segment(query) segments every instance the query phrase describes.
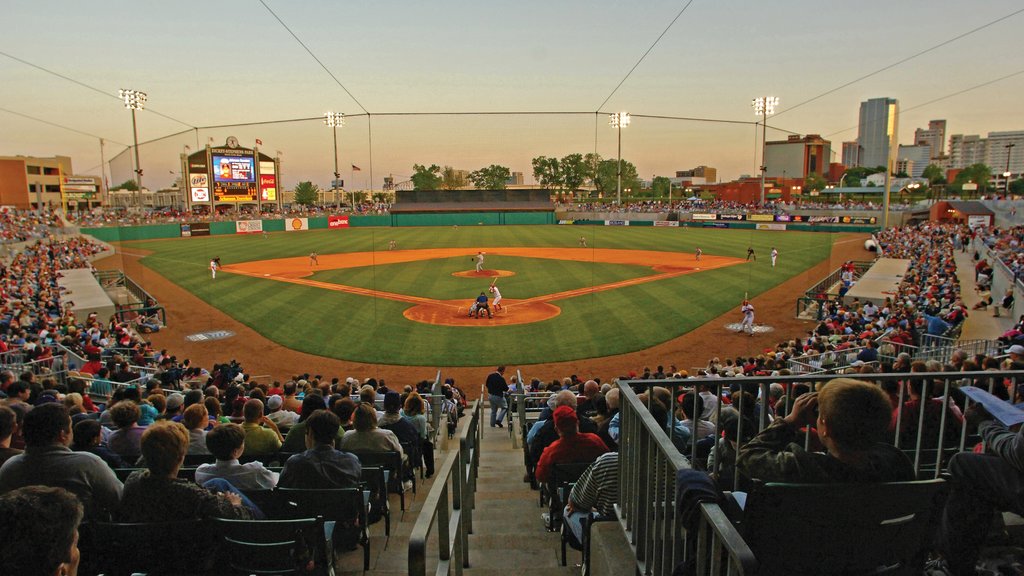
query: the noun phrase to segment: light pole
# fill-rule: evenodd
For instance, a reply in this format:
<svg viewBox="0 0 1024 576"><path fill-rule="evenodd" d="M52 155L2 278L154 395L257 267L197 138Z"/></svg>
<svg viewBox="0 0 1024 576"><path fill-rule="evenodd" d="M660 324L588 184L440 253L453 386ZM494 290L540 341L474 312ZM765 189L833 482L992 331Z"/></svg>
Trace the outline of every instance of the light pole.
<svg viewBox="0 0 1024 576"><path fill-rule="evenodd" d="M1004 173L1005 185L1005 195L1009 197L1009 179L1011 174L1010 169L1010 162L1012 149L1017 144L1012 142L1005 145L1007 152L1007 157L1006 170Z"/></svg>
<svg viewBox="0 0 1024 576"><path fill-rule="evenodd" d="M617 204L621 206L621 173L622 169L621 148L621 129L630 125L630 114L627 112L620 112L618 113L613 113L609 115L609 124L618 131L618 145L617 168Z"/></svg>
<svg viewBox="0 0 1024 576"><path fill-rule="evenodd" d="M141 210L142 173L140 166L136 117L136 111L143 109L148 97L146 93L140 91L128 89L120 89L119 96L124 102L125 107L131 110L132 118L135 159L135 168L137 191L137 205Z"/></svg>
<svg viewBox="0 0 1024 576"><path fill-rule="evenodd" d="M339 112L326 112L324 115L324 124L332 128L333 135L334 155L334 178L332 181L332 190L334 201L338 203L337 182L340 177L338 165L337 136L337 127L344 127L345 121L344 114Z"/></svg>
<svg viewBox="0 0 1024 576"><path fill-rule="evenodd" d="M761 187L760 202L763 207L765 200L765 179L767 166L765 160L766 138L767 125L766 120L768 115L773 115L779 103L779 97L767 96L769 97L760 97L753 99L752 106L755 110L755 114L762 117L763 132L762 141L762 160L760 168L761 174Z"/></svg>

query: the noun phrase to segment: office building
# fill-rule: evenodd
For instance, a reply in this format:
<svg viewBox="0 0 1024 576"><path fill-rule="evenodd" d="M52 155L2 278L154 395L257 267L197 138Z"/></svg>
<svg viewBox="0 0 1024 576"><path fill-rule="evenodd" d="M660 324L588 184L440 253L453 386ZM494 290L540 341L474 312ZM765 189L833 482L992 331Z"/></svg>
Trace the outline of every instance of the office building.
<svg viewBox="0 0 1024 576"><path fill-rule="evenodd" d="M906 172L910 177L919 178L930 162L932 147L928 144L920 144L911 146L899 145L897 156L897 168L893 171L898 174Z"/></svg>
<svg viewBox="0 0 1024 576"><path fill-rule="evenodd" d="M1001 174L1008 169L1013 175L1019 175L1024 172L1024 131L1007 131L1005 132L990 132L987 139L988 141L986 163L992 170L993 174Z"/></svg>
<svg viewBox="0 0 1024 576"><path fill-rule="evenodd" d="M930 120L927 129L919 128L915 130L914 145L920 146L925 145L930 148L929 159L936 158L944 155L946 124L946 120Z"/></svg>
<svg viewBox="0 0 1024 576"><path fill-rule="evenodd" d="M860 152L858 143L855 141L847 141L842 143L842 156L841 161L844 166L848 168L859 166L859 162Z"/></svg>
<svg viewBox="0 0 1024 576"><path fill-rule="evenodd" d="M506 181L506 185L513 186L520 186L524 184L524 177L523 172L512 171L510 177Z"/></svg>
<svg viewBox="0 0 1024 576"><path fill-rule="evenodd" d="M688 180L692 182L696 179L702 179L707 183L715 183L717 180L717 168L701 165L689 170L676 171L675 176L674 183L678 183L677 180L684 182Z"/></svg>
<svg viewBox="0 0 1024 576"><path fill-rule="evenodd" d="M102 205L101 178L94 176L77 176L73 175L71 158L66 156L42 157L16 156L0 156L0 206L12 206L19 209L29 209L40 205L58 207L64 204L70 210L83 210Z"/></svg>
<svg viewBox="0 0 1024 576"><path fill-rule="evenodd" d="M985 163L987 158L988 150L988 140L977 135L969 135L955 134L950 137L949 151L950 153L950 168L955 169L961 169L979 163Z"/></svg>
<svg viewBox="0 0 1024 576"><path fill-rule="evenodd" d="M858 165L868 167L888 166L898 132L898 100L891 98L874 98L861 103L860 107L857 140L860 150Z"/></svg>
<svg viewBox="0 0 1024 576"><path fill-rule="evenodd" d="M805 178L811 174L825 175L828 170L828 165L831 153L831 143L815 133L804 136L792 135L783 141L775 141L767 142L765 146L765 155L766 177L773 178Z"/></svg>

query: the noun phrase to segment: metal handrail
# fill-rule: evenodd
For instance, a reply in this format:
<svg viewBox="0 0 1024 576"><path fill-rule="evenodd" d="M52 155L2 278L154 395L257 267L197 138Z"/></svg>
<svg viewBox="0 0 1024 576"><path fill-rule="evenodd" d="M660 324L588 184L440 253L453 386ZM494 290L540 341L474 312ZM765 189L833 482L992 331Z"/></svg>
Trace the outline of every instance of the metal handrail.
<svg viewBox="0 0 1024 576"><path fill-rule="evenodd" d="M459 437L459 449L450 453L441 466L410 534L408 553L408 574L415 576L425 576L427 572L427 543L436 519L438 551L438 563L435 574L449 574L453 566L457 575L461 575L464 568L469 568L469 543L468 536L472 531L472 512L475 505L475 494L478 475L482 429L483 401L476 400L471 409L471 417L464 421Z"/></svg>

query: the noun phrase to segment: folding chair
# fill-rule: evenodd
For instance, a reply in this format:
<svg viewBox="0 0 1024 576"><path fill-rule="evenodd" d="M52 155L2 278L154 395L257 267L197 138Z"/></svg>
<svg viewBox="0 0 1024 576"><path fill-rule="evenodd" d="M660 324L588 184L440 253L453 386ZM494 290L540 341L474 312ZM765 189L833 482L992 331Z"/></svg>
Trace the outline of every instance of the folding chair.
<svg viewBox="0 0 1024 576"><path fill-rule="evenodd" d="M275 576L317 574L329 576L334 574L332 559L327 555L328 543L324 535L324 519L320 517L288 520L230 520L214 518L211 525L221 541L220 555L221 561L234 575L245 576L254 574Z"/></svg>
<svg viewBox="0 0 1024 576"><path fill-rule="evenodd" d="M360 488L328 489L299 489L277 488L274 495L280 499L281 506L290 510L289 516L294 519L321 516L325 519L324 527L325 537L332 542L335 550L353 550L356 544L363 546L364 570L369 570L370 562L370 544L367 528L367 510L371 493Z"/></svg>
<svg viewBox="0 0 1024 576"><path fill-rule="evenodd" d="M201 520L184 521L145 523L119 523L95 522L88 524L88 546L83 555L83 561L94 568L96 573L108 576L126 576L136 573L163 574L189 574L206 573L212 566L215 555L208 522Z"/></svg>

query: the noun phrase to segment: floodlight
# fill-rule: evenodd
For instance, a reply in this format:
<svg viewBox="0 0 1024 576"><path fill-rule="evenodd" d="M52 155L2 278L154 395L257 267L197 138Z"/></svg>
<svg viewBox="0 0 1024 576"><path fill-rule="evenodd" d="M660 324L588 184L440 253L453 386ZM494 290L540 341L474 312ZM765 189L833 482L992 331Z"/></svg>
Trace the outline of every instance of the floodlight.
<svg viewBox="0 0 1024 576"><path fill-rule="evenodd" d="M324 123L329 127L343 127L345 123L345 117L344 113L336 112L326 112L324 115Z"/></svg>
<svg viewBox="0 0 1024 576"><path fill-rule="evenodd" d="M137 110L143 110L148 97L146 93L140 91L128 89L119 89L119 98L123 100L126 109Z"/></svg>

